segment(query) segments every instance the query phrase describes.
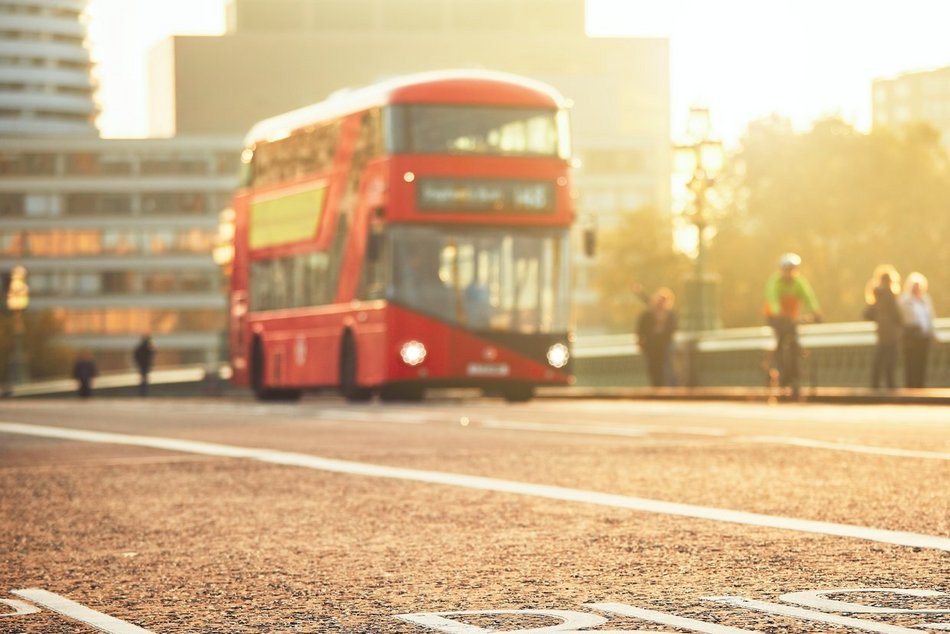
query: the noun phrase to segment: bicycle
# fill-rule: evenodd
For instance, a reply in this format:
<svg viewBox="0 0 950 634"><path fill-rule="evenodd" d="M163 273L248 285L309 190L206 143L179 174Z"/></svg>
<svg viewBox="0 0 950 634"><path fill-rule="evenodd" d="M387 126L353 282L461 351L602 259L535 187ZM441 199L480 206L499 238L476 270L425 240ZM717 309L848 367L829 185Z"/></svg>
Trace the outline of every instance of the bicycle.
<svg viewBox="0 0 950 634"><path fill-rule="evenodd" d="M777 390L788 391L791 399L798 401L801 397L802 359L808 355L800 345L797 326L801 323L814 323L821 320L817 315L797 320L785 317L769 317L769 325L773 328L776 338L776 347L771 353L768 369L768 386L773 394Z"/></svg>

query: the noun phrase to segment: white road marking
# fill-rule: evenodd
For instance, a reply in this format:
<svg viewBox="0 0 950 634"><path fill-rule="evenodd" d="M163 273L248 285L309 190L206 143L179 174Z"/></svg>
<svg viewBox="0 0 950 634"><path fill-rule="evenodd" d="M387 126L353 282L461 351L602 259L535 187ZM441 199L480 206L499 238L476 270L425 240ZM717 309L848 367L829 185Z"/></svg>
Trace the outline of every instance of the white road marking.
<svg viewBox="0 0 950 634"><path fill-rule="evenodd" d="M753 631L718 625L692 619L618 603L587 603L585 607L619 615L632 617L677 628L708 634L759 634Z"/></svg>
<svg viewBox="0 0 950 634"><path fill-rule="evenodd" d="M791 603L825 612L836 612L856 614L950 614L950 610L938 609L919 609L885 608L860 604L838 600L828 599L826 595L850 594L854 593L891 594L923 598L932 598L949 596L942 592L925 589L875 588L835 588L818 590L796 592L783 594L778 598L787 603Z"/></svg>
<svg viewBox="0 0 950 634"><path fill-rule="evenodd" d="M713 428L687 427L672 426L620 425L605 425L601 423L591 423L581 422L572 424L562 423L548 423L489 418L474 418L473 420L481 426L487 428L579 434L640 437L652 434L672 434L720 437L728 434L725 430Z"/></svg>
<svg viewBox="0 0 950 634"><path fill-rule="evenodd" d="M22 601L9 599L0 599L0 604L4 604L14 609L14 612L8 613L0 614L0 618L22 615L26 615L39 612L40 610L34 606Z"/></svg>
<svg viewBox="0 0 950 634"><path fill-rule="evenodd" d="M84 623L109 634L152 634L152 632L91 609L80 604L48 591L40 589L30 588L32 589L12 590L13 594L20 596L71 619Z"/></svg>
<svg viewBox="0 0 950 634"><path fill-rule="evenodd" d="M647 426L637 425L628 426L546 423L491 419L475 419L479 425L486 428L556 433L599 435L627 437L642 437L654 434L698 435L713 437L727 437L727 432L721 429ZM950 460L950 453L873 446L823 441L804 438L781 436L734 436L733 441L783 445L893 457Z"/></svg>
<svg viewBox="0 0 950 634"><path fill-rule="evenodd" d="M404 480L523 495L556 500L724 522L860 539L899 545L950 551L950 538L852 525L800 519L684 504L560 487L441 472L410 469L331 459L310 455L258 448L251 448L169 438L152 437L15 423L0 423L0 432L100 443L140 446L190 453L257 460L263 462L339 473Z"/></svg>
<svg viewBox="0 0 950 634"><path fill-rule="evenodd" d="M811 610L774 603L754 600L736 596L722 596L718 597L702 597L706 600L747 609L804 620L852 628L879 634L920 634L919 630L911 629L868 620L823 613Z"/></svg>
<svg viewBox="0 0 950 634"><path fill-rule="evenodd" d="M599 435L637 437L643 437L649 434L649 430L638 427L601 426L593 426L574 424L554 424L533 422L489 419L477 419L472 421L479 426L489 429L503 429L507 430L590 435Z"/></svg>
<svg viewBox="0 0 950 634"><path fill-rule="evenodd" d="M758 443L779 444L848 452L895 457L904 457L943 460L950 460L950 453L903 449L831 442L803 438L780 436L741 436L736 439L748 442Z"/></svg>
<svg viewBox="0 0 950 634"><path fill-rule="evenodd" d="M607 622L605 618L594 614L561 610L545 610L526 609L518 610L457 611L404 614L395 615L395 618L447 634L491 634L498 631L464 623L445 617L520 615L545 616L560 619L560 624L538 628L515 630L517 632L526 634L532 631L537 634L559 632L566 634L578 634L578 630L600 626Z"/></svg>

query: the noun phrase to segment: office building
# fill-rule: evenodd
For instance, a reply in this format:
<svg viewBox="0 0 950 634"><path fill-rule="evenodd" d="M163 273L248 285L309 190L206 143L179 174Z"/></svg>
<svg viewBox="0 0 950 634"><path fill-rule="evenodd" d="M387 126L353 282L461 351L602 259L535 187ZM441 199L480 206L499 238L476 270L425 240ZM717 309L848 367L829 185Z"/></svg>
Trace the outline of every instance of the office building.
<svg viewBox="0 0 950 634"><path fill-rule="evenodd" d="M89 72L91 66L89 51L84 45L85 27L80 19L86 0L0 0L0 136L12 135L43 136L72 135L97 136L94 120L97 111L93 97L95 88Z"/></svg>
<svg viewBox="0 0 950 634"><path fill-rule="evenodd" d="M83 12L86 0L0 0L0 273L8 273L17 265L26 266L31 299L24 320L28 329L32 312L51 311L60 318L64 333L60 342L74 349L91 348L101 371L131 369L133 344L146 332L153 333L158 349L156 365L207 363L216 359L225 322L225 300L219 272L211 254L220 210L228 206L235 184L242 135L177 137L172 139L100 139L94 124L96 109Z"/></svg>
<svg viewBox="0 0 950 634"><path fill-rule="evenodd" d="M897 126L913 122L927 122L939 131L944 145L950 147L950 66L935 70L906 73L893 78L874 80L872 88L872 105L873 123L874 127Z"/></svg>
<svg viewBox="0 0 950 634"><path fill-rule="evenodd" d="M4 139L0 153L0 257L4 270L17 264L26 266L31 294L30 311L50 310L62 319L64 344L76 349L92 349L101 370L130 368L132 346L143 333L152 332L158 345L157 366L214 362L225 325L225 300L220 271L211 256L220 209L227 207L235 185L240 139L191 137L161 140L89 139Z"/></svg>

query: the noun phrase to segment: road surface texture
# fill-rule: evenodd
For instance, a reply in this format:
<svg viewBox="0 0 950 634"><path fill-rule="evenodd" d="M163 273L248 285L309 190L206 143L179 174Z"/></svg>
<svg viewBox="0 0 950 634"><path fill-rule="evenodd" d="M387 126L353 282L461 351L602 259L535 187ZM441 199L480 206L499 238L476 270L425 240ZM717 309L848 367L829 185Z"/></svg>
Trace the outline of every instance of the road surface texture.
<svg viewBox="0 0 950 634"><path fill-rule="evenodd" d="M350 405L332 398L309 398L297 404L259 404L246 400L92 399L86 402L17 400L0 404L0 634L338 633L639 632L877 632L891 634L950 631L950 409L938 407L541 400L518 406L492 400L443 399L408 405Z"/></svg>

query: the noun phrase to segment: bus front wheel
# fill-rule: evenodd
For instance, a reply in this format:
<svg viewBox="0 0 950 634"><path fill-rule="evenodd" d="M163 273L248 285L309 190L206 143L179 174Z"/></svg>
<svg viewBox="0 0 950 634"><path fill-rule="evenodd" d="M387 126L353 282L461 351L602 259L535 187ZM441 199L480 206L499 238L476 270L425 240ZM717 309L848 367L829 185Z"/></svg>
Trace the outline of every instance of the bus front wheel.
<svg viewBox="0 0 950 634"><path fill-rule="evenodd" d="M352 335L348 332L344 337L341 348L340 365L340 390L346 400L352 402L366 402L373 396L370 389L358 385L357 351Z"/></svg>
<svg viewBox="0 0 950 634"><path fill-rule="evenodd" d="M502 391L503 398L508 402L517 403L530 401L534 396L534 387L529 385L525 386L508 387Z"/></svg>

